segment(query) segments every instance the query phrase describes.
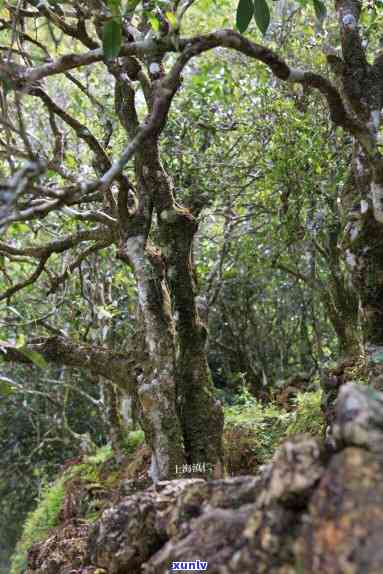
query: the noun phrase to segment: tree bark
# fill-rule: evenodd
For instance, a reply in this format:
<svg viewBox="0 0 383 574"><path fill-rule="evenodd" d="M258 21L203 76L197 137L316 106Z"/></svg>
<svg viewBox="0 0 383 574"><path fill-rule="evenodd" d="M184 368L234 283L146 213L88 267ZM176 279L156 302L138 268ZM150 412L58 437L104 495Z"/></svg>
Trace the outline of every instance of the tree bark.
<svg viewBox="0 0 383 574"><path fill-rule="evenodd" d="M352 282L359 299L359 318L365 347L383 345L383 224L376 215L372 201L374 184L372 170L363 150L360 145L356 144L353 155L351 170L346 188L346 196L343 201L347 219L343 243L344 255L349 269Z"/></svg>
<svg viewBox="0 0 383 574"><path fill-rule="evenodd" d="M176 409L175 343L175 334L171 311L170 297L166 284L163 263L160 253L149 246L144 235L127 237L120 247L119 256L130 264L136 277L139 301L145 328L145 338L149 364L143 366L142 372L137 377L138 385L137 389L141 423L144 429L146 439L152 450L152 459L150 472L151 478L155 481L175 476L178 468L185 462L181 428Z"/></svg>
<svg viewBox="0 0 383 574"><path fill-rule="evenodd" d="M206 354L207 327L200 318L196 305L196 287L194 281L192 257L193 240L198 227L197 220L189 210L179 207L174 198L172 181L166 174L159 157L158 142L152 141L145 146L145 185L153 200L159 225L162 254L161 262L165 261L166 278L170 291L173 326L176 337L176 349L177 411L182 429L186 460L190 464L207 463L215 476L221 476L223 472L223 452L222 448L223 416L219 402L214 399L212 382Z"/></svg>
<svg viewBox="0 0 383 574"><path fill-rule="evenodd" d="M340 63L338 80L344 102L349 114L355 117L360 127L354 134L354 148L348 181L344 189L343 206L346 217L346 223L344 231L343 248L345 259L349 268L353 286L359 299L359 320L362 331L364 347L383 346L383 158L380 151L378 138L383 100L383 78L382 53L379 51L372 65L368 62L359 23L363 3L358 0L336 0L335 5L338 17L342 48L342 59L338 59Z"/></svg>

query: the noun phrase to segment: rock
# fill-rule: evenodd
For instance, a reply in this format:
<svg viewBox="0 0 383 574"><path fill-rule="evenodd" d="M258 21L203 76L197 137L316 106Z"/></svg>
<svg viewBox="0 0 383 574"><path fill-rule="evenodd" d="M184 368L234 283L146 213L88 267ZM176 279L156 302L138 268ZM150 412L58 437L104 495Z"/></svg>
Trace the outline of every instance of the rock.
<svg viewBox="0 0 383 574"><path fill-rule="evenodd" d="M324 470L322 458L322 450L318 441L312 437L303 435L284 442L276 451L270 464L263 468L260 479L262 486L257 501L258 506L266 506L273 502L280 502L288 506L304 506L313 488L321 476Z"/></svg>
<svg viewBox="0 0 383 574"><path fill-rule="evenodd" d="M370 387L349 383L342 387L335 408L335 418L332 430L332 435L338 448L346 445L363 447L376 452L383 452L383 394Z"/></svg>
<svg viewBox="0 0 383 574"><path fill-rule="evenodd" d="M193 561L197 559L208 562L208 574L214 574L220 572L220 567L228 563L232 556L234 549L242 537L248 519L252 512L252 505L245 505L237 510L215 509L210 511L198 518L193 520L186 536L183 532L170 541L149 561L143 567L143 573L148 574L166 574L169 570L169 565L174 561Z"/></svg>
<svg viewBox="0 0 383 574"><path fill-rule="evenodd" d="M293 573L294 556L292 550L293 535L297 528L297 520L294 512L285 506L301 506L307 498L324 471L321 459L321 450L317 441L309 437L302 437L287 441L278 449L270 465L264 466L259 478L243 477L236 479L216 481L205 484L199 494L205 501L200 507L200 516L196 513L195 517L172 532L173 536L163 548L151 558L143 568L146 574L167 574L170 562L200 560L209 562L208 570L210 574L221 574L242 572L240 574L274 573L286 574ZM189 498L196 486L184 492L174 512L181 517L182 499Z"/></svg>
<svg viewBox="0 0 383 574"><path fill-rule="evenodd" d="M215 507L238 507L249 501L254 501L256 495L255 486L259 481L254 477L240 477L235 479L222 480L207 482L202 479L185 479L160 482L145 491L131 496L116 506L106 510L94 526L89 537L88 558L91 563L108 569L108 573L113 574L138 569L167 539L181 533L185 535L189 532L192 519L198 517L208 509Z"/></svg>
<svg viewBox="0 0 383 574"><path fill-rule="evenodd" d="M184 488L180 491L178 496L173 498L172 502L168 504L166 508L161 509L159 503L158 508L157 525L164 531L169 538L180 533L186 534L190 529L190 520L198 517L210 510L214 508L238 508L243 505L250 502L254 502L257 496L257 485L259 485L259 478L246 476L207 482L203 480L183 481L175 481L178 482L185 482ZM172 485L173 481L168 485Z"/></svg>
<svg viewBox="0 0 383 574"><path fill-rule="evenodd" d="M34 544L30 549L28 553L28 568L25 574L69 574L67 573L76 574L85 560L87 544L88 526L83 524L79 525L72 524L61 529L52 534L45 541ZM94 574L95 568L89 567L89 568L80 570L85 574Z"/></svg>
<svg viewBox="0 0 383 574"><path fill-rule="evenodd" d="M282 505L274 503L267 507L255 510L249 518L245 527L242 539L235 549L227 567L219 570L219 574L235 574L239 573L244 574L296 574L295 563L295 557L293 553L293 543L300 526L297 516L292 510L284 508Z"/></svg>
<svg viewBox="0 0 383 574"><path fill-rule="evenodd" d="M383 470L381 464L373 454L359 448L351 447L334 456L309 505L309 516L296 545L298 559L302 565L302 572L309 574L325 573L330 574L381 574L383 570L383 547L381 542L383 537Z"/></svg>
<svg viewBox="0 0 383 574"><path fill-rule="evenodd" d="M127 570L134 572L138 572L141 564L147 560L165 541L155 527L156 514L154 507L155 498L152 492L147 491L132 496L117 505L105 511L92 529L89 537L88 548L88 557L91 563L108 570L108 574L121 574Z"/></svg>

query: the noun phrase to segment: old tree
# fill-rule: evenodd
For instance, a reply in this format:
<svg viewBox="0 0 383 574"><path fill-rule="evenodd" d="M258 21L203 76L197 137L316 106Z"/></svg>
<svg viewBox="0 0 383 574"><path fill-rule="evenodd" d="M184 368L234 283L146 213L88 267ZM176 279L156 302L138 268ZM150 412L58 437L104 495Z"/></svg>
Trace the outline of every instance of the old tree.
<svg viewBox="0 0 383 574"><path fill-rule="evenodd" d="M354 352L362 343L367 351L383 345L383 165L379 136L383 98L383 55L374 41L366 42L361 16L377 8L359 0L338 0L328 8L332 21L320 49L326 54L330 78L286 61L276 52L229 28L201 35L191 35L188 19L193 2L96 0L64 2L17 1L0 2L2 40L0 66L2 86L1 109L1 184L0 207L2 272L8 285L0 296L7 314L14 300L36 284L42 294L59 298L75 275L78 290L86 297L82 265L97 252L107 252L113 273L134 278L138 300L136 315L138 328L133 332L126 328L118 352L108 331L90 344L79 332L58 329L43 317L33 323L35 334L27 341L2 341L3 358L12 362L46 361L86 369L131 397L152 452L151 475L155 479L174 476L178 464L210 463L216 477L222 475L222 408L214 396L207 358L206 305L199 301L193 251L200 215L209 198L195 190L185 198L178 195L173 182L175 174L165 172L160 141L174 98L182 89L182 80L193 72L194 58L212 50L222 60L230 52L268 67L277 87L287 83L300 86L306 95L318 91L326 103L332 122L354 141L347 182L342 193L342 236L336 245L337 257L345 261L353 290L349 294L335 270L331 304L346 352ZM238 8L237 27L244 32L254 12L254 3L241 1ZM269 14L262 2L256 3L257 24L266 31ZM100 278L103 287L101 311L107 316L107 278ZM324 14L324 5L318 1L313 4L320 19ZM359 315L356 319L355 294L359 302ZM80 93L82 100L81 109L75 106Z"/></svg>

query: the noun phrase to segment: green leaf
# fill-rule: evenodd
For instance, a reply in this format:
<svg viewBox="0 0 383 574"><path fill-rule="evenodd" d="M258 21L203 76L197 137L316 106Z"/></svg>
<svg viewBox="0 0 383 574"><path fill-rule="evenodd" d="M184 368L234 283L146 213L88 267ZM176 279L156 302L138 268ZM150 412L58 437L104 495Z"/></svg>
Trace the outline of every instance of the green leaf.
<svg viewBox="0 0 383 574"><path fill-rule="evenodd" d="M313 0L313 4L315 12L317 18L321 23L326 18L327 12L325 4L320 0Z"/></svg>
<svg viewBox="0 0 383 574"><path fill-rule="evenodd" d="M254 9L254 17L258 27L262 33L262 34L266 34L268 28L270 23L270 10L266 0L255 0Z"/></svg>
<svg viewBox="0 0 383 574"><path fill-rule="evenodd" d="M14 393L14 389L12 385L7 379L0 376L0 395L3 396L8 396Z"/></svg>
<svg viewBox="0 0 383 574"><path fill-rule="evenodd" d="M160 28L160 24L159 19L152 15L150 15L149 14L148 19L152 28L155 33L159 32Z"/></svg>
<svg viewBox="0 0 383 574"><path fill-rule="evenodd" d="M237 28L240 33L244 33L247 29L251 21L251 19L254 13L254 7L253 0L240 0L237 8L236 21Z"/></svg>
<svg viewBox="0 0 383 574"><path fill-rule="evenodd" d="M41 368L47 368L48 366L47 362L46 361L42 355L36 351L32 351L25 348L19 348L20 352L37 366Z"/></svg>
<svg viewBox="0 0 383 574"><path fill-rule="evenodd" d="M103 47L104 53L106 60L110 60L117 57L120 51L122 43L122 34L121 23L119 19L114 18L105 24L103 32Z"/></svg>
<svg viewBox="0 0 383 574"><path fill-rule="evenodd" d="M173 12L167 11L165 14L166 19L175 30L177 27L177 18L175 14Z"/></svg>
<svg viewBox="0 0 383 574"><path fill-rule="evenodd" d="M16 348L19 349L23 348L25 346L26 342L26 337L22 332L21 334L17 336L16 344Z"/></svg>

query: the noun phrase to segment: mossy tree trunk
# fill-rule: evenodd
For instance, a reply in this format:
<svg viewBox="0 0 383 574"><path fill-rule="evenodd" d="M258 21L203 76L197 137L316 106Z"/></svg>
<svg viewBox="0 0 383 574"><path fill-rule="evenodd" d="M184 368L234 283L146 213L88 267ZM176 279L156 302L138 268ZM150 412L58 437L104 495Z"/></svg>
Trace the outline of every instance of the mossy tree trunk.
<svg viewBox="0 0 383 574"><path fill-rule="evenodd" d="M346 189L347 193L344 203L347 220L343 243L344 255L350 274L352 284L358 296L359 302L359 322L362 330L363 342L366 348L373 346L383 346L383 219L380 212L374 205L374 178L370 165L362 148L356 143L353 157L350 175Z"/></svg>
<svg viewBox="0 0 383 574"><path fill-rule="evenodd" d="M383 53L379 51L372 65L368 62L359 27L362 4L359 0L337 0L335 4L338 16L342 47L342 57L330 56L329 61L337 75L346 109L354 121L352 132L354 136L354 146L348 181L345 186L343 197L343 207L345 223L342 245L343 255L349 270L352 284L359 301L359 322L365 347L383 345L383 159L380 152L378 138L381 121L381 112L383 104Z"/></svg>
<svg viewBox="0 0 383 574"><path fill-rule="evenodd" d="M136 188L119 194L120 240L119 257L130 265L136 278L141 315L144 325L146 348L148 360L137 378L140 419L153 452L151 474L154 479L173 477L183 464L203 464L217 475L222 475L222 445L223 417L220 405L215 399L205 350L207 330L197 311L192 256L193 240L198 227L197 219L191 210L179 207L175 199L173 185L160 160L158 134L153 134L137 151L135 157ZM129 137L134 138L138 125L132 87L122 70L115 67L111 69L116 79L116 111ZM149 237L152 227L159 229L159 244L154 246ZM152 91L148 89L146 96L148 108L152 107Z"/></svg>

